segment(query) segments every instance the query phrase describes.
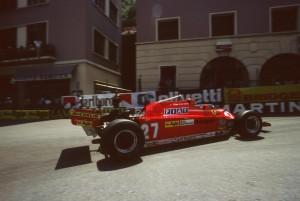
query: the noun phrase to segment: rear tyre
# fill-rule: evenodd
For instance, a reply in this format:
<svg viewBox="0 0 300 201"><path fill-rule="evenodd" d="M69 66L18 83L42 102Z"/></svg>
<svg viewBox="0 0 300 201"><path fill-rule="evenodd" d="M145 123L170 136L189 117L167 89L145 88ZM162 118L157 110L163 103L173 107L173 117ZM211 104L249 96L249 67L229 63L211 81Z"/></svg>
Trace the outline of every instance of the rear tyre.
<svg viewBox="0 0 300 201"><path fill-rule="evenodd" d="M105 153L110 155L112 158L121 159L126 159L138 157L144 146L145 141L144 136L138 124L137 123L127 119L118 119L113 121L104 129L103 136L103 142L102 146Z"/></svg>
<svg viewBox="0 0 300 201"><path fill-rule="evenodd" d="M261 131L262 127L262 121L261 117L257 112L251 111L246 111L239 115L237 115L237 132L241 137L246 138L254 138L258 136Z"/></svg>

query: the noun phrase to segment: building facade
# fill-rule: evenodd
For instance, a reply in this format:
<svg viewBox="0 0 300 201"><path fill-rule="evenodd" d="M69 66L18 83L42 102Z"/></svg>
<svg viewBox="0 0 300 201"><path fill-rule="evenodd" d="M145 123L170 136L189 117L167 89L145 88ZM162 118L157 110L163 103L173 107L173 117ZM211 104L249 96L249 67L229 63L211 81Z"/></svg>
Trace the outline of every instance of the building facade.
<svg viewBox="0 0 300 201"><path fill-rule="evenodd" d="M52 98L69 95L84 94L90 94L105 90L102 85L115 86L120 86L121 82L120 74L121 22L120 18L121 0L5 0L1 0L0 9L0 79L1 85L0 94L0 98L10 97L16 99L20 105L27 99L34 101L43 96L47 96Z"/></svg>
<svg viewBox="0 0 300 201"><path fill-rule="evenodd" d="M300 0L254 0L250 1L228 0L221 1L215 0L191 0L187 1L179 0L147 0L145 1L137 1L137 62L136 83L141 85L142 90L170 90L179 89L183 90L190 89L236 87L281 84L300 83Z"/></svg>

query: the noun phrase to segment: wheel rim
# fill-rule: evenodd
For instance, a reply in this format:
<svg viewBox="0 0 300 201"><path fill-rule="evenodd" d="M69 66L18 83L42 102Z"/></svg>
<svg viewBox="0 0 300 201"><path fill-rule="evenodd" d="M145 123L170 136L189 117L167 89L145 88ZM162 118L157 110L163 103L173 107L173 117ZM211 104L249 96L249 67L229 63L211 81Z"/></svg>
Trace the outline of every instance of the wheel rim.
<svg viewBox="0 0 300 201"><path fill-rule="evenodd" d="M131 130L120 130L116 135L114 139L114 146L117 151L121 153L125 154L129 153L133 151L137 145L137 140L138 142L137 135Z"/></svg>
<svg viewBox="0 0 300 201"><path fill-rule="evenodd" d="M249 133L254 134L258 132L260 128L260 121L258 117L254 116L249 116L246 120L246 128L248 132Z"/></svg>

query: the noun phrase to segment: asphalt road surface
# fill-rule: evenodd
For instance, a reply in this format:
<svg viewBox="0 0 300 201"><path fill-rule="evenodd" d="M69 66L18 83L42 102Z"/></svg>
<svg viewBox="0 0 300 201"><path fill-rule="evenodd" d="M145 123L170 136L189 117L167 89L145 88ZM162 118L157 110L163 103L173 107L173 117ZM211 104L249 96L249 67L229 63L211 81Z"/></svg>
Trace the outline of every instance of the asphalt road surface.
<svg viewBox="0 0 300 201"><path fill-rule="evenodd" d="M0 201L7 201L103 201L124 201L128 200L145 201L178 201L182 200L197 201L296 201L300 200L300 117L265 118L273 127L268 127L261 137L251 141L245 141L236 137L207 140L170 146L147 150L139 160L119 164L106 159L97 152L98 145L96 140L92 143L90 137L85 136L82 129L71 125L68 120L56 120L0 127Z"/></svg>

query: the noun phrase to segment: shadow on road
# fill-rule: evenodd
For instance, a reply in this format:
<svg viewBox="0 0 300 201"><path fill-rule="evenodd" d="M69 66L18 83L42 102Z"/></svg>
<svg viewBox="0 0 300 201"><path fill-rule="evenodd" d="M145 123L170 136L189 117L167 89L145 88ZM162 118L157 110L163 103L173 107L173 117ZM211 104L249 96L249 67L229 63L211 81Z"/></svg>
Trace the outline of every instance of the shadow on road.
<svg viewBox="0 0 300 201"><path fill-rule="evenodd" d="M164 145L156 147L144 149L144 150L141 155L141 156L145 156L150 155L161 153L177 150L196 146L213 143L216 142L228 140L231 136L223 136L219 137L211 138L187 142L177 143L176 144ZM117 161L110 158L106 159L102 159L97 162L97 167L99 171L112 171L127 168L138 164L143 162L141 158L135 159L134 160L118 161ZM95 139L92 143L97 145L98 140L99 139Z"/></svg>
<svg viewBox="0 0 300 201"><path fill-rule="evenodd" d="M143 153L142 152L142 156L151 155L159 153L162 153L176 150L188 148L201 145L213 143L223 141L229 140L230 136L218 136L220 137L215 137L211 138L196 140L194 141L184 142L173 144L166 145L150 148L145 149Z"/></svg>
<svg viewBox="0 0 300 201"><path fill-rule="evenodd" d="M259 141L265 139L264 137L260 136L253 137L249 138L244 138L243 136L243 138L239 136L236 136L235 139L241 141Z"/></svg>
<svg viewBox="0 0 300 201"><path fill-rule="evenodd" d="M114 160L110 158L106 158L108 159L103 159L98 161L97 163L97 167L99 171L112 171L126 168L139 164L143 162L141 158L139 158L128 160L120 161Z"/></svg>
<svg viewBox="0 0 300 201"><path fill-rule="evenodd" d="M60 157L56 165L55 170L71 167L87 164L92 162L90 153L89 146L84 146L80 147L77 147L65 149L61 152Z"/></svg>

